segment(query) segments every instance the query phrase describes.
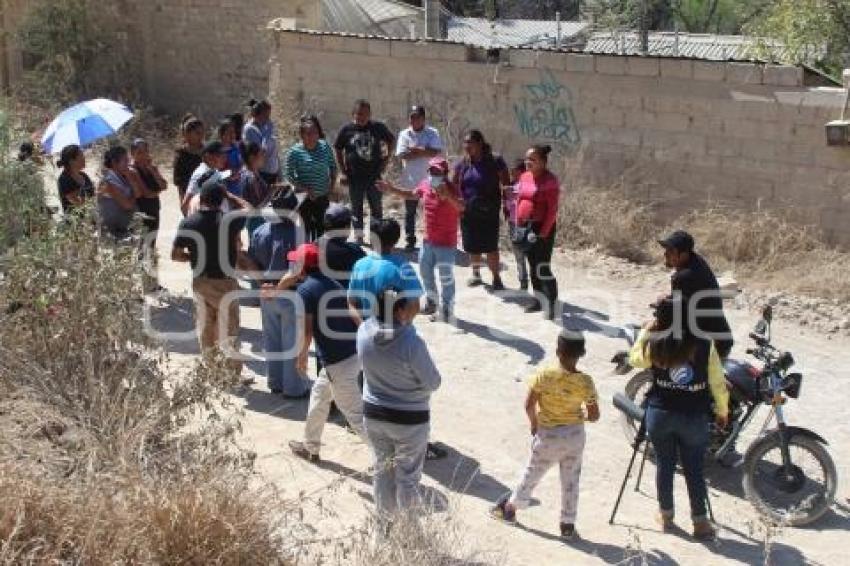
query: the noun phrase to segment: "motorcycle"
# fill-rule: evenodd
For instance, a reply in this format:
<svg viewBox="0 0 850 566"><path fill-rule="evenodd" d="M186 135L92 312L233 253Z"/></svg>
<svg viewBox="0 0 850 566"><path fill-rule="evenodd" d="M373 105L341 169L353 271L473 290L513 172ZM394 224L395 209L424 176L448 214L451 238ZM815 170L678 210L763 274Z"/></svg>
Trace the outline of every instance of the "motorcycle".
<svg viewBox="0 0 850 566"><path fill-rule="evenodd" d="M770 405L770 412L758 437L747 449L743 457L743 485L745 495L758 511L779 524L797 526L810 524L825 514L833 503L837 484L837 474L834 462L826 448L828 442L816 433L804 428L787 425L783 409L788 400L799 398L803 374L789 372L795 361L791 353L779 350L771 344L772 308L767 306L750 337L755 345L746 352L760 362L761 368L741 360L726 359L724 366L730 397L729 425L722 429L712 422L710 434L709 457L724 466L732 455L741 433L753 420L761 405ZM648 369L634 374L625 386L625 395L615 395L615 405L620 411L624 432L631 443L634 439L643 416L644 398L653 383L652 371ZM628 352L619 352L611 361L617 365L616 374L629 374ZM631 326L627 338L632 345L636 339L638 327ZM776 428L766 430L773 418L776 422Z"/></svg>

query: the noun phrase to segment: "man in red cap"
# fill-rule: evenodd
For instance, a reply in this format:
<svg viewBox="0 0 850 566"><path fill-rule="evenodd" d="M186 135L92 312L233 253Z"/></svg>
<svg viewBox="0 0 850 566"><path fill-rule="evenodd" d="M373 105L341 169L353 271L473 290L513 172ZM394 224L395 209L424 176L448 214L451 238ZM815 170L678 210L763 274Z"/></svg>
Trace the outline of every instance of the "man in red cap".
<svg viewBox="0 0 850 566"><path fill-rule="evenodd" d="M311 462L318 462L323 428L333 400L354 431L364 439L363 420L363 403L358 381L361 368L357 355L356 344L357 326L349 314L346 289L320 269L320 248L314 243L305 243L287 254L292 274L302 279L296 291L303 304L303 339L296 366L302 373L306 373L310 344L315 338L317 355L321 370L312 387L307 415L303 442L292 441L288 444L294 454Z"/></svg>
<svg viewBox="0 0 850 566"><path fill-rule="evenodd" d="M407 200L422 201L425 215L426 236L420 253L420 270L427 298L427 304L421 313L432 315L432 321L448 321L452 319L455 293L455 283L453 271L457 245L457 236L460 216L465 206L459 190L448 178L449 166L445 158L435 157L429 161L427 177L421 181L413 191L407 191L396 187L387 181L379 181L377 185L380 190L393 193ZM439 273L441 288L438 293L435 277L435 270Z"/></svg>

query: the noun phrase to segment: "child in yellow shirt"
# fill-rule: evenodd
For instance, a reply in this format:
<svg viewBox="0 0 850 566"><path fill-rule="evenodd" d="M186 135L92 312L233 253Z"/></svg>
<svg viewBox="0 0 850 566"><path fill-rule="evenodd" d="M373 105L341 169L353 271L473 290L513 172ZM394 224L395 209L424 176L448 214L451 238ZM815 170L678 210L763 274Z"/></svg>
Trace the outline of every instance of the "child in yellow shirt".
<svg viewBox="0 0 850 566"><path fill-rule="evenodd" d="M580 333L565 331L558 336L557 351L559 365L541 370L530 379L525 408L530 422L531 432L534 437L531 455L518 487L510 494L503 496L491 510L491 516L509 522L515 522L517 510L527 508L533 491L549 469L557 464L560 470L562 501L560 528L562 539L573 539L576 535L575 527L579 490L579 482L585 437L584 421L596 422L600 417L596 391L592 378L576 369L577 362L585 353L585 342Z"/></svg>

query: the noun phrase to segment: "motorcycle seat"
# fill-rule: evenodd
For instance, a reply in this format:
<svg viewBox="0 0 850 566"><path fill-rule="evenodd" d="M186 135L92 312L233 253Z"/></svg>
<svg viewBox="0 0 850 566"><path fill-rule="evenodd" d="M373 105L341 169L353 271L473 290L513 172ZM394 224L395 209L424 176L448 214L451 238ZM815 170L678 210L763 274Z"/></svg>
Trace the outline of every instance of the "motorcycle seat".
<svg viewBox="0 0 850 566"><path fill-rule="evenodd" d="M752 365L746 362L732 359L728 359L723 363L727 381L735 391L748 400L755 401L759 399L759 386L758 379L761 373L759 369Z"/></svg>

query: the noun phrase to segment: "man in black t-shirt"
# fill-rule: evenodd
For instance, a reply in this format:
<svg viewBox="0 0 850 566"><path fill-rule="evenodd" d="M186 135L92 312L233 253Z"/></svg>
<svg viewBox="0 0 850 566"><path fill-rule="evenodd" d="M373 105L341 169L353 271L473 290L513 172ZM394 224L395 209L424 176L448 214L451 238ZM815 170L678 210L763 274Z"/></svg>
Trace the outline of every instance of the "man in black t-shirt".
<svg viewBox="0 0 850 566"><path fill-rule="evenodd" d="M712 339L720 357L726 359L734 344L731 330L723 312L722 300L717 279L705 259L694 251L694 238L685 231L677 230L658 242L664 249L665 266L676 270L671 278L671 290L674 295L680 294L685 306L684 319L685 325L693 317L697 327L689 330L697 334L704 333L702 337Z"/></svg>
<svg viewBox="0 0 850 566"><path fill-rule="evenodd" d="M353 215L353 225L357 238L361 242L364 223L364 198L368 199L372 219L382 219L382 194L375 186L375 182L380 179L395 143L395 138L383 122L371 121L371 107L367 100L357 100L354 105L352 122L346 125L339 131L334 146L339 169L348 179Z"/></svg>
<svg viewBox="0 0 850 566"><path fill-rule="evenodd" d="M241 223L234 221L226 221L220 208L225 199L229 199L233 208L245 208L245 201L228 193L219 179L211 175L200 182L200 209L181 220L173 245L171 256L174 261L191 263L193 273L192 285L196 309L196 326L202 352L225 343L236 351L239 328L238 299L228 295L240 289L235 277L236 263L242 263L239 236ZM237 372L241 372L241 362L233 359L229 365ZM221 333L221 326L226 326L225 334ZM226 229L221 225L226 222Z"/></svg>

